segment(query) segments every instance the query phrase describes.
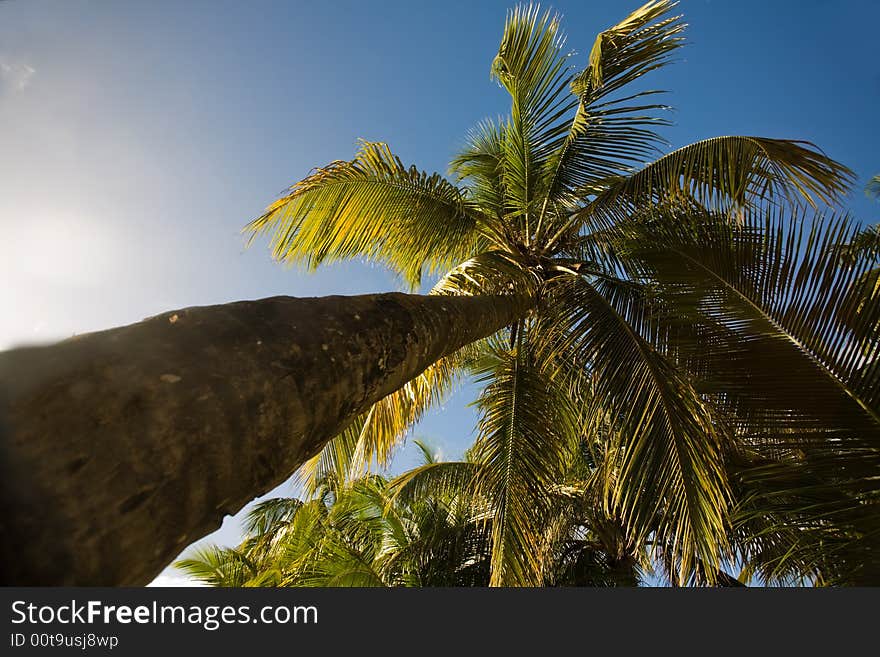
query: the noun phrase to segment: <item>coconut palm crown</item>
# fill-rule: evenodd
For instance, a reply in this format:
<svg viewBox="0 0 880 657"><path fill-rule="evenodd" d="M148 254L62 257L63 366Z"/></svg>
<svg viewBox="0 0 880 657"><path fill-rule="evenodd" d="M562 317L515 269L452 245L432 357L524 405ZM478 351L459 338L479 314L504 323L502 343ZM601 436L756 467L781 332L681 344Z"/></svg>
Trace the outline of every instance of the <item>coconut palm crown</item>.
<svg viewBox="0 0 880 657"><path fill-rule="evenodd" d="M509 11L491 75L511 97L508 116L479 123L451 163L448 177L405 166L385 143L363 142L354 158L318 168L275 201L245 230L268 235L275 259L314 267L339 260L362 259L387 265L414 291L426 276L439 277L430 294L451 295L505 294L529 298L528 310L509 328L435 363L402 389L379 402L310 461L299 476L313 484L332 470L352 478L377 460L384 464L415 422L466 372L481 382L479 431L467 467L430 462L416 472L434 487L469 485L491 502L491 585L546 584L542 556L558 507L559 483L585 444L596 453L590 502L621 522L634 554L646 548L667 564L673 582L716 582L726 563L742 562L767 581L878 581L878 475L880 471L880 375L877 358L880 317L876 251L847 247L860 233L859 223L833 209L849 188L854 175L807 142L747 136L714 137L663 154L658 128L668 124L655 92L632 84L669 63L684 41L685 25L668 0L655 0L598 35L585 62L567 50L557 14L530 5Z"/></svg>

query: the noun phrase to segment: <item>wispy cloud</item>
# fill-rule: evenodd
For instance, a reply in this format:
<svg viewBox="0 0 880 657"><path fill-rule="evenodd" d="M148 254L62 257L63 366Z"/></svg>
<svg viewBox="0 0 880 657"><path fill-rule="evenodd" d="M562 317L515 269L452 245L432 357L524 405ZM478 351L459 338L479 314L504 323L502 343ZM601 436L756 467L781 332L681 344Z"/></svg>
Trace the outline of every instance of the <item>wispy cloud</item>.
<svg viewBox="0 0 880 657"><path fill-rule="evenodd" d="M4 55L0 55L0 93L20 93L29 85L36 71L33 67L23 61Z"/></svg>

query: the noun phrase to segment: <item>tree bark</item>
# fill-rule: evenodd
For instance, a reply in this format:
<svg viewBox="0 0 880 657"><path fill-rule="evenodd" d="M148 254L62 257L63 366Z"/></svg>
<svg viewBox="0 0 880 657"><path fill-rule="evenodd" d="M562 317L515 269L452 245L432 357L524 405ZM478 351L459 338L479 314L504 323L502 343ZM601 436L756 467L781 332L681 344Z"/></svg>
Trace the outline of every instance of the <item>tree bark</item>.
<svg viewBox="0 0 880 657"><path fill-rule="evenodd" d="M50 346L21 348L0 354L0 576L6 585L145 585L187 545L218 527L226 514L234 514L247 502L280 484L369 406L401 386L439 358L514 321L527 310L528 301L517 297L434 297L391 293L348 297L298 298L280 297L171 311L129 326L79 336Z"/></svg>

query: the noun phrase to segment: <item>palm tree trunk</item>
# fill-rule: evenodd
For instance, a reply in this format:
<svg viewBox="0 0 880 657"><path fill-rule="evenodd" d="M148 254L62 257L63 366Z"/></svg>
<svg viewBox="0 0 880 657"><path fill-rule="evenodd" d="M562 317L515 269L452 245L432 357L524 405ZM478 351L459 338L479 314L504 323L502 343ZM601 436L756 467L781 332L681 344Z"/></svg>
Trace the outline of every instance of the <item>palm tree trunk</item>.
<svg viewBox="0 0 880 657"><path fill-rule="evenodd" d="M76 337L50 346L22 348L0 354L0 578L5 585L139 585L147 583L187 545L218 527L226 514L234 514L250 500L280 484L369 406L406 383L437 359L514 321L527 310L528 300L516 297L434 297L391 293L348 297L299 298L281 297L172 311L128 326Z"/></svg>

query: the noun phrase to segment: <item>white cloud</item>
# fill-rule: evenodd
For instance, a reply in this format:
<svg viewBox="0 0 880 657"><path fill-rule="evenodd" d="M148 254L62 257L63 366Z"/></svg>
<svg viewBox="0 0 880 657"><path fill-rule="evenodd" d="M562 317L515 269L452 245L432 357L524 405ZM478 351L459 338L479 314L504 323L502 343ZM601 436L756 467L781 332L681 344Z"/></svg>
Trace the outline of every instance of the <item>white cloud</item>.
<svg viewBox="0 0 880 657"><path fill-rule="evenodd" d="M205 585L184 575L170 572L166 569L147 586L152 587L203 587Z"/></svg>
<svg viewBox="0 0 880 657"><path fill-rule="evenodd" d="M34 68L28 64L22 61L16 60L6 56L0 55L0 93L8 91L15 93L23 91L30 83L31 79L36 72Z"/></svg>

